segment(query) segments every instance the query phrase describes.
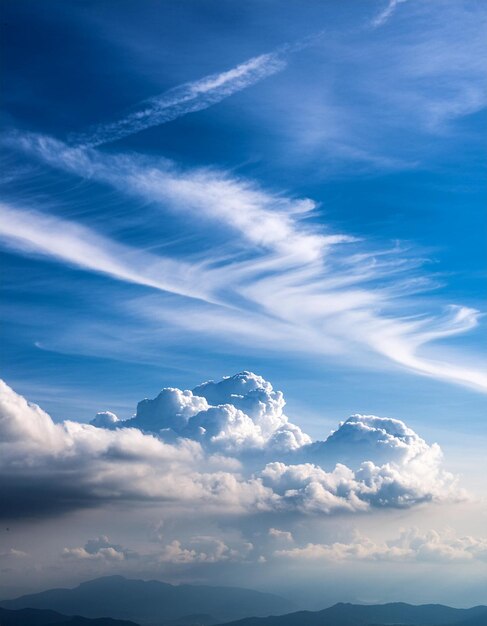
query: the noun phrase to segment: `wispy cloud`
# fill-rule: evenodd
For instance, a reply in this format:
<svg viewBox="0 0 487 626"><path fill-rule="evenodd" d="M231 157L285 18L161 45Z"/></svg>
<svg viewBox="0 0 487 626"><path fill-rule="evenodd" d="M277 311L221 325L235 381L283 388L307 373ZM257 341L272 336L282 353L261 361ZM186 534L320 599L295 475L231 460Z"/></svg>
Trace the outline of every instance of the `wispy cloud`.
<svg viewBox="0 0 487 626"><path fill-rule="evenodd" d="M107 275L115 279L185 296L206 299L205 292L197 285L202 285L196 265L189 266L184 263L168 258L157 257L114 241L82 225L33 210L26 210L0 203L0 240L5 245L22 253L42 255L82 269Z"/></svg>
<svg viewBox="0 0 487 626"><path fill-rule="evenodd" d="M371 25L375 28L379 27L385 24L391 17L397 8L399 4L406 2L408 0L389 0L389 1L386 7L371 21Z"/></svg>
<svg viewBox="0 0 487 626"><path fill-rule="evenodd" d="M72 143L87 147L94 147L115 141L149 128L170 122L188 114L204 110L236 93L245 89L285 69L289 56L319 43L325 33L319 32L291 43L284 44L271 52L253 57L228 70L208 75L200 79L182 84L140 103L133 112L117 121L99 124L86 132L72 137Z"/></svg>
<svg viewBox="0 0 487 626"><path fill-rule="evenodd" d="M295 199L277 194L268 193L249 181L236 179L224 172L210 169L183 169L171 161L159 159L149 159L133 154L122 154L108 155L94 149L72 148L61 142L45 136L35 135L11 135L7 141L40 158L52 166L85 178L108 184L126 194L156 203L161 207L179 213L184 212L199 220L211 220L237 232L247 241L268 251L273 251L295 263L317 260L323 256L324 247L355 240L347 235L327 235L305 226L303 221L316 207L316 203L307 198Z"/></svg>
<svg viewBox="0 0 487 626"><path fill-rule="evenodd" d="M118 140L151 127L167 123L188 114L206 109L232 95L284 69L286 65L285 54L286 48L282 48L277 51L254 57L229 70L209 75L201 79L178 86L141 104L136 111L117 121L99 125L87 132L72 138L74 143L92 147Z"/></svg>
<svg viewBox="0 0 487 626"><path fill-rule="evenodd" d="M175 302L169 307L144 299L133 305L138 314L158 327L163 322L200 336L210 336L221 341L244 343L248 342L281 352L297 351L319 354L353 355L355 362L369 362L370 354L380 355L413 372L481 389L487 389L487 377L475 366L470 366L444 351L441 357L428 358L425 345L472 329L478 324L479 312L469 307L447 305L441 315L429 315L418 294L435 286L420 269L422 260L400 248L376 251L367 243L346 234L327 233L323 226L302 221L315 206L311 200L290 198L267 192L254 183L237 179L217 170L181 170L172 163L125 154L104 154L93 149L70 148L60 142L45 137L17 136L13 140L17 146L56 167L81 177L109 184L120 192L148 201L159 211L185 212L193 218L185 225L190 231L195 229L210 242L216 241L215 227L229 230L234 236L224 236L218 245L186 253L185 264L171 258L143 257L135 265L113 264L113 259L127 258L126 253L97 253L95 249L107 250L107 241L98 241L95 233L80 232L82 247L89 238L94 249L87 254L82 252L74 260L72 250L78 250L79 242L72 241L73 232L63 227L56 230L68 244L51 243L28 229L6 233L12 239L27 238L30 246L42 246L48 254L93 271L100 271L123 279L198 298L191 304ZM52 231L50 225L37 218L43 233Z"/></svg>

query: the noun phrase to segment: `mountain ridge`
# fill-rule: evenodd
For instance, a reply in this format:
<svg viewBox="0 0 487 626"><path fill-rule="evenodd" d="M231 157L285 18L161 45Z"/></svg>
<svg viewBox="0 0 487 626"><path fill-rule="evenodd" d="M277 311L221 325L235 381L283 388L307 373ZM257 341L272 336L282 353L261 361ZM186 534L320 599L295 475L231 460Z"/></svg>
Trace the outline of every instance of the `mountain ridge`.
<svg viewBox="0 0 487 626"><path fill-rule="evenodd" d="M161 623L185 617L189 614L210 615L214 623L239 619L252 615L263 616L286 613L294 609L294 605L285 599L275 595L238 587L223 587L199 585L175 585L155 580L129 579L118 575L102 577L84 582L73 588L56 588L7 600L0 601L0 606L9 609L34 608L54 610L66 615L79 615L91 618L109 616L118 619L127 619L142 623Z"/></svg>
<svg viewBox="0 0 487 626"><path fill-rule="evenodd" d="M51 610L33 609L29 608L14 610L7 609L0 607L0 622L1 626L138 626L136 623L125 620L118 620L108 617L91 619L79 616L67 616Z"/></svg>
<svg viewBox="0 0 487 626"><path fill-rule="evenodd" d="M224 623L220 626L393 626L487 626L487 606L480 605L467 609L460 609L438 604L413 605L402 602L396 602L377 605L360 605L349 603L339 603L319 611L300 611L280 616L254 617Z"/></svg>

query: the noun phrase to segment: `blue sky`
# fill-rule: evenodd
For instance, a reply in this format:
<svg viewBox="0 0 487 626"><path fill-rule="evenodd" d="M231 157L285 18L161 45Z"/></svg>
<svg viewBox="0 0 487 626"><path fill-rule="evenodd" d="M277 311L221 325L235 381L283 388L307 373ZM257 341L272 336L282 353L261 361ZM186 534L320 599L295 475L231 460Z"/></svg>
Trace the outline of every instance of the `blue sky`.
<svg viewBox="0 0 487 626"><path fill-rule="evenodd" d="M88 421L101 409L129 419L141 397L154 397L163 386L190 389L202 381L249 370L262 375L287 396L286 412L314 438L322 438L354 412L400 418L429 441L439 441L453 471L461 472L467 484L480 489L479 467L485 447L485 233L485 4L479 1L255 2L190 1L20 2L3 2L2 206L1 213L3 379L16 391L42 407L56 420Z"/></svg>

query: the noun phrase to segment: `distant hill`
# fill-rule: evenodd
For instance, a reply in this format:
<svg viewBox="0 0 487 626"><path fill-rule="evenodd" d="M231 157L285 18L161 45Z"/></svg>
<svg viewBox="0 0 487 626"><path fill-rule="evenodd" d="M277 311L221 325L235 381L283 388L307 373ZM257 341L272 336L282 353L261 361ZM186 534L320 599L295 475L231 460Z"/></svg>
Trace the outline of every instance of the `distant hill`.
<svg viewBox="0 0 487 626"><path fill-rule="evenodd" d="M92 619L76 616L68 616L49 610L32 609L30 608L16 610L12 610L0 608L0 626L102 626L138 626L133 622L122 620L117 620L110 618L100 618Z"/></svg>
<svg viewBox="0 0 487 626"><path fill-rule="evenodd" d="M54 589L0 602L1 606L7 609L31 608L52 610L68 615L80 615L91 618L108 616L118 619L127 619L146 624L162 624L185 617L188 624L195 623L187 615L202 616L201 624L207 624L240 619L249 615L260 616L276 615L287 613L295 608L289 601L277 596L241 588L188 585L173 585L154 580L148 581L127 579L121 576L111 576L88 581L73 589Z"/></svg>
<svg viewBox="0 0 487 626"><path fill-rule="evenodd" d="M164 622L163 626L213 626L220 623L215 621L215 619L208 615L202 614L195 614L193 615L188 615L177 619Z"/></svg>
<svg viewBox="0 0 487 626"><path fill-rule="evenodd" d="M441 605L422 605L416 606L403 603L395 603L380 605L358 605L340 603L318 612L302 611L280 616L273 616L265 618L254 617L223 624L223 626L266 626L413 626L487 626L487 606L480 606L469 609L457 609Z"/></svg>

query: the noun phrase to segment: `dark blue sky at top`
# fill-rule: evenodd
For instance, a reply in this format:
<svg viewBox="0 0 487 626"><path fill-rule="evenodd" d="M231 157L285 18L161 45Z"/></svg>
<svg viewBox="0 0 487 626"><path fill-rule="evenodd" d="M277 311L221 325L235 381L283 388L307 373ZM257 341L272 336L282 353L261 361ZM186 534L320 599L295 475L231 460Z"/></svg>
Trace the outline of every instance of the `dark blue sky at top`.
<svg viewBox="0 0 487 626"><path fill-rule="evenodd" d="M320 206L310 220L364 239L380 247L400 240L428 259L425 270L437 276L442 301L482 309L485 259L485 96L479 64L481 2L469 2L401 3L385 25L371 29L370 22L386 3L371 1L155 1L2 1L2 124L5 131L37 132L63 141L94 124L121 118L142 101L188 81L230 69L245 60L323 31L319 44L292 54L285 69L208 108L101 147L103 153L130 152L171 159L184 167L213 167L256 181L265 188L294 197L312 197ZM454 431L466 411L479 432L484 403L476 392L397 369L378 373L351 362L317 363L314 357L281 357L248 346L239 352L217 343L195 343L167 335L162 351L145 336L139 341L140 322L115 307L147 293L144 287L119 283L41 258L3 250L3 337L5 378L58 417L87 419L98 409L114 409L128 416L136 401L166 384L191 387L203 379L255 368L288 393L291 414L302 412L317 434L353 411L396 414L428 429L428 419L446 418ZM210 246L204 234L180 235L183 218L161 218L140 200L124 197L101 183L56 170L7 146L3 153L4 200L28 208L30 202L138 248L174 251L181 259L192 246ZM480 330L451 339L451 345L477 358ZM125 350L104 356L102 339L119 339ZM89 337L91 327L99 348L75 337ZM156 229L164 230L164 242L152 237ZM448 407L438 408L438 398L446 398ZM437 296L424 294L427 306Z"/></svg>

